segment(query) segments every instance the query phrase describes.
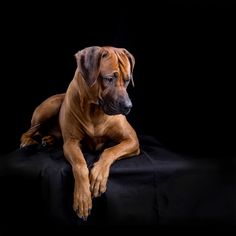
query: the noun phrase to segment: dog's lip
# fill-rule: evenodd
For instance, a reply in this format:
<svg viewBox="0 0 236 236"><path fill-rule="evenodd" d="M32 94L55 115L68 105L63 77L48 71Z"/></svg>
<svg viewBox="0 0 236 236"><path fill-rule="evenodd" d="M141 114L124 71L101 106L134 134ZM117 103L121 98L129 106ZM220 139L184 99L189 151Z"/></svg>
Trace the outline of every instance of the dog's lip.
<svg viewBox="0 0 236 236"><path fill-rule="evenodd" d="M130 111L131 110L125 111L118 110L108 104L105 104L103 99L99 99L99 101L98 101L100 106L101 106L105 114L110 115L120 115L118 114L127 115Z"/></svg>
<svg viewBox="0 0 236 236"><path fill-rule="evenodd" d="M122 113L115 111L104 111L104 113L111 116L112 115L118 115Z"/></svg>
<svg viewBox="0 0 236 236"><path fill-rule="evenodd" d="M128 110L123 112L121 112L121 114L126 115L128 115L130 113L131 109Z"/></svg>
<svg viewBox="0 0 236 236"><path fill-rule="evenodd" d="M115 109L112 108L108 106L102 106L102 108L105 114L110 115L115 115L122 114L120 112Z"/></svg>
<svg viewBox="0 0 236 236"><path fill-rule="evenodd" d="M99 99L99 104L104 112L105 114L110 115L117 115L122 113L116 109L112 108L114 107L109 106L109 104L105 104L103 100L101 99Z"/></svg>

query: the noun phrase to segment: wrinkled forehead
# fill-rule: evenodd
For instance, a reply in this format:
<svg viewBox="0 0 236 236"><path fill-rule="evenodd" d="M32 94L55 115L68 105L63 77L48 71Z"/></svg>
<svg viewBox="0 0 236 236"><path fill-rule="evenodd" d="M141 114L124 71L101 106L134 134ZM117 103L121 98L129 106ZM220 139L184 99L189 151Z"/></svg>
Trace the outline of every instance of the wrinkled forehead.
<svg viewBox="0 0 236 236"><path fill-rule="evenodd" d="M119 77L124 76L129 76L131 72L131 69L129 60L126 55L122 52L114 50L107 50L108 52L109 53L105 56L101 58L100 69L100 73L103 75L113 74L116 72L118 73Z"/></svg>

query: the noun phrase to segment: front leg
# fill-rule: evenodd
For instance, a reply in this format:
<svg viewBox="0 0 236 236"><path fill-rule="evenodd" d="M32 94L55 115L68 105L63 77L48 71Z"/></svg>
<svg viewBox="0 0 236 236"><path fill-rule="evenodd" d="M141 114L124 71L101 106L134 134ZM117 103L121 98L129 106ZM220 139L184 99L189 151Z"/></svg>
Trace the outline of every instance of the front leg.
<svg viewBox="0 0 236 236"><path fill-rule="evenodd" d="M94 165L90 173L90 187L92 194L93 197L97 197L99 196L106 191L106 187L110 169L111 165L117 160L125 157L129 157L134 155L138 155L140 151L139 150L139 145L137 140L135 139L126 139L119 143L119 144L104 150L99 159Z"/></svg>
<svg viewBox="0 0 236 236"><path fill-rule="evenodd" d="M65 156L70 163L71 164L75 182L74 187L74 197L73 208L79 217L85 220L86 220L92 208L92 201L90 189L89 172L88 168L81 150L80 148L80 144L78 140L70 139L65 142L63 147L64 153Z"/></svg>

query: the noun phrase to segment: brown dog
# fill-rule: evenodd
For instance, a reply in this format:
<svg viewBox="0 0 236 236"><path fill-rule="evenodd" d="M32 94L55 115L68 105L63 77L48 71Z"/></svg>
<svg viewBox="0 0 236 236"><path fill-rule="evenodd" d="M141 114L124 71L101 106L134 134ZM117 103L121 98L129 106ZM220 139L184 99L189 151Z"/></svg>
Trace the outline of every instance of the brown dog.
<svg viewBox="0 0 236 236"><path fill-rule="evenodd" d="M109 173L110 167L116 160L127 157L139 154L139 144L136 133L126 119L125 115L130 111L132 104L126 90L130 80L133 85L133 79L132 74L135 62L134 58L126 49L110 47L89 47L80 51L75 55L77 62L77 68L74 77L65 94L59 94L51 97L46 100L35 109L31 122L31 128L21 136L21 148L36 143L33 137L37 134L41 134L43 144L52 144L55 138L63 137L63 146L64 154L71 165L75 181L74 194L74 202L73 207L77 214L81 218L86 219L89 214L92 207L92 197L97 197L106 191L106 186ZM107 148L102 152L99 159L92 167L90 174L81 150L82 144L86 144L89 148L98 150L109 141L113 141L115 145Z"/></svg>

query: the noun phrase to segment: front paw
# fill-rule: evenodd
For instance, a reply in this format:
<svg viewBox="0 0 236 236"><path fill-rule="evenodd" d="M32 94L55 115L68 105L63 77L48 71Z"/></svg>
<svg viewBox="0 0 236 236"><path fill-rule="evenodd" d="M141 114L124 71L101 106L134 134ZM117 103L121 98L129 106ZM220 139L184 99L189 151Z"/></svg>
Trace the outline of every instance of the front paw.
<svg viewBox="0 0 236 236"><path fill-rule="evenodd" d="M84 219L82 220L87 220L87 218L89 215L92 208L92 200L91 193L89 189L89 185L87 188L80 188L81 186L77 187L75 187L74 192L74 199L73 208L76 213L79 216L77 217Z"/></svg>
<svg viewBox="0 0 236 236"><path fill-rule="evenodd" d="M111 168L107 165L100 162L96 162L93 167L90 173L90 189L93 197L97 197L99 196L106 191L107 182L109 174L109 169Z"/></svg>

